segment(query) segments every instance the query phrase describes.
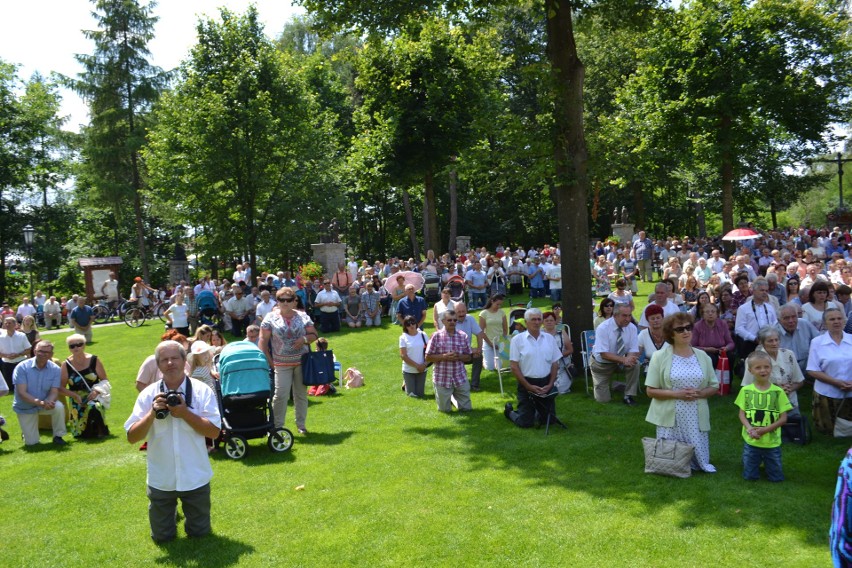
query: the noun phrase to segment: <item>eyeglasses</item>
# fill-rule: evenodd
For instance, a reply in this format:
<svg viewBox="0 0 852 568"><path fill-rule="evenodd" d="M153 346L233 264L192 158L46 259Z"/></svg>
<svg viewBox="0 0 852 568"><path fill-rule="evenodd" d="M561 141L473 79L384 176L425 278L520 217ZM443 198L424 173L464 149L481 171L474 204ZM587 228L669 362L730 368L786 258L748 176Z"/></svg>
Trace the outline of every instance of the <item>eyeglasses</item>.
<svg viewBox="0 0 852 568"><path fill-rule="evenodd" d="M459 320L455 319L443 319L444 323L455 323Z"/></svg>
<svg viewBox="0 0 852 568"><path fill-rule="evenodd" d="M80 342L78 343L73 343L68 345L69 349L73 349L81 347L85 345L85 343Z"/></svg>
<svg viewBox="0 0 852 568"><path fill-rule="evenodd" d="M296 301L294 297L280 297L282 298L278 298L278 302L283 303L287 303Z"/></svg>
<svg viewBox="0 0 852 568"><path fill-rule="evenodd" d="M673 330L676 334L677 333L691 332L693 329L693 325L689 325L674 327Z"/></svg>

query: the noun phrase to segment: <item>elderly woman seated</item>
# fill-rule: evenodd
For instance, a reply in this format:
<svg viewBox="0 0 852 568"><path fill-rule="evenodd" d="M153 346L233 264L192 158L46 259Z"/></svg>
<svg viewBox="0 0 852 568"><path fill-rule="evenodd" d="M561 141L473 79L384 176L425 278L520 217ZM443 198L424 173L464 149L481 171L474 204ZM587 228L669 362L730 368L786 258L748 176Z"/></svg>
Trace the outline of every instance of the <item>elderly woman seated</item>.
<svg viewBox="0 0 852 568"><path fill-rule="evenodd" d="M789 417L799 415L799 406L796 392L804 385L804 378L794 352L780 347L780 331L774 327L764 327L758 333L758 346L754 351L764 351L769 355L772 361L772 371L770 377L770 381L784 390L794 409L787 413ZM745 386L754 382L754 378L747 366L741 385Z"/></svg>
<svg viewBox="0 0 852 568"><path fill-rule="evenodd" d="M719 309L716 305L708 303L700 305L701 311L701 318L695 323L691 340L691 345L696 348L702 350L710 356L714 366L718 363L719 354L723 349L729 353L733 353L735 345L727 322L719 317Z"/></svg>

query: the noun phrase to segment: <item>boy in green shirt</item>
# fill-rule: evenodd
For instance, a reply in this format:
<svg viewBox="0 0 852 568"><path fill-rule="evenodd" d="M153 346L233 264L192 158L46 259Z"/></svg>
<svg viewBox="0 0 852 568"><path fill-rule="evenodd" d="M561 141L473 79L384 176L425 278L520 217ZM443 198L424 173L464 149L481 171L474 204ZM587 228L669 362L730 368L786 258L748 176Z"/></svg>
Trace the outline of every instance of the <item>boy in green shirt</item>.
<svg viewBox="0 0 852 568"><path fill-rule="evenodd" d="M740 391L735 402L740 409L739 418L743 426L741 435L745 441L743 451L744 480L758 480L760 476L759 469L763 461L768 480L775 482L784 481L781 458L781 426L786 423L787 412L793 408L783 389L771 383L772 361L767 352L755 351L749 355L746 361L749 370L754 377L754 383L743 387Z"/></svg>

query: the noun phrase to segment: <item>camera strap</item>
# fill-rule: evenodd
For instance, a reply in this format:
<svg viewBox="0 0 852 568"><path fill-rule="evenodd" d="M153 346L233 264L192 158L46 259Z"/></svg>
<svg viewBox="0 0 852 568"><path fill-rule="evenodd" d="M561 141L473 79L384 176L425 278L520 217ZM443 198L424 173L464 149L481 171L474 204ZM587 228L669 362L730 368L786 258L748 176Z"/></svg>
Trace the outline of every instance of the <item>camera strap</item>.
<svg viewBox="0 0 852 568"><path fill-rule="evenodd" d="M192 408L192 390L191 381L188 377L184 376L184 382L186 386L185 392L183 393L185 402L188 408ZM167 389L164 380L160 380L160 392L165 393L170 389Z"/></svg>

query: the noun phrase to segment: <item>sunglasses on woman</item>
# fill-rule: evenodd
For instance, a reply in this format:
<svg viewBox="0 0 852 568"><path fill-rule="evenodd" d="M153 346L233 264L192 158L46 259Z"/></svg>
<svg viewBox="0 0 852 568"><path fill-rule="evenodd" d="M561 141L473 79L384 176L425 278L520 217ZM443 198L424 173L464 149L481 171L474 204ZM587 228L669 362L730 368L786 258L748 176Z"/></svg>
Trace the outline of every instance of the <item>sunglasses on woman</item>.
<svg viewBox="0 0 852 568"><path fill-rule="evenodd" d="M692 325L686 325L684 326L674 327L673 330L675 333L679 333L690 332L694 329Z"/></svg>
<svg viewBox="0 0 852 568"><path fill-rule="evenodd" d="M293 297L280 297L279 299L278 297L278 302L285 303L287 303L295 301L295 298Z"/></svg>

